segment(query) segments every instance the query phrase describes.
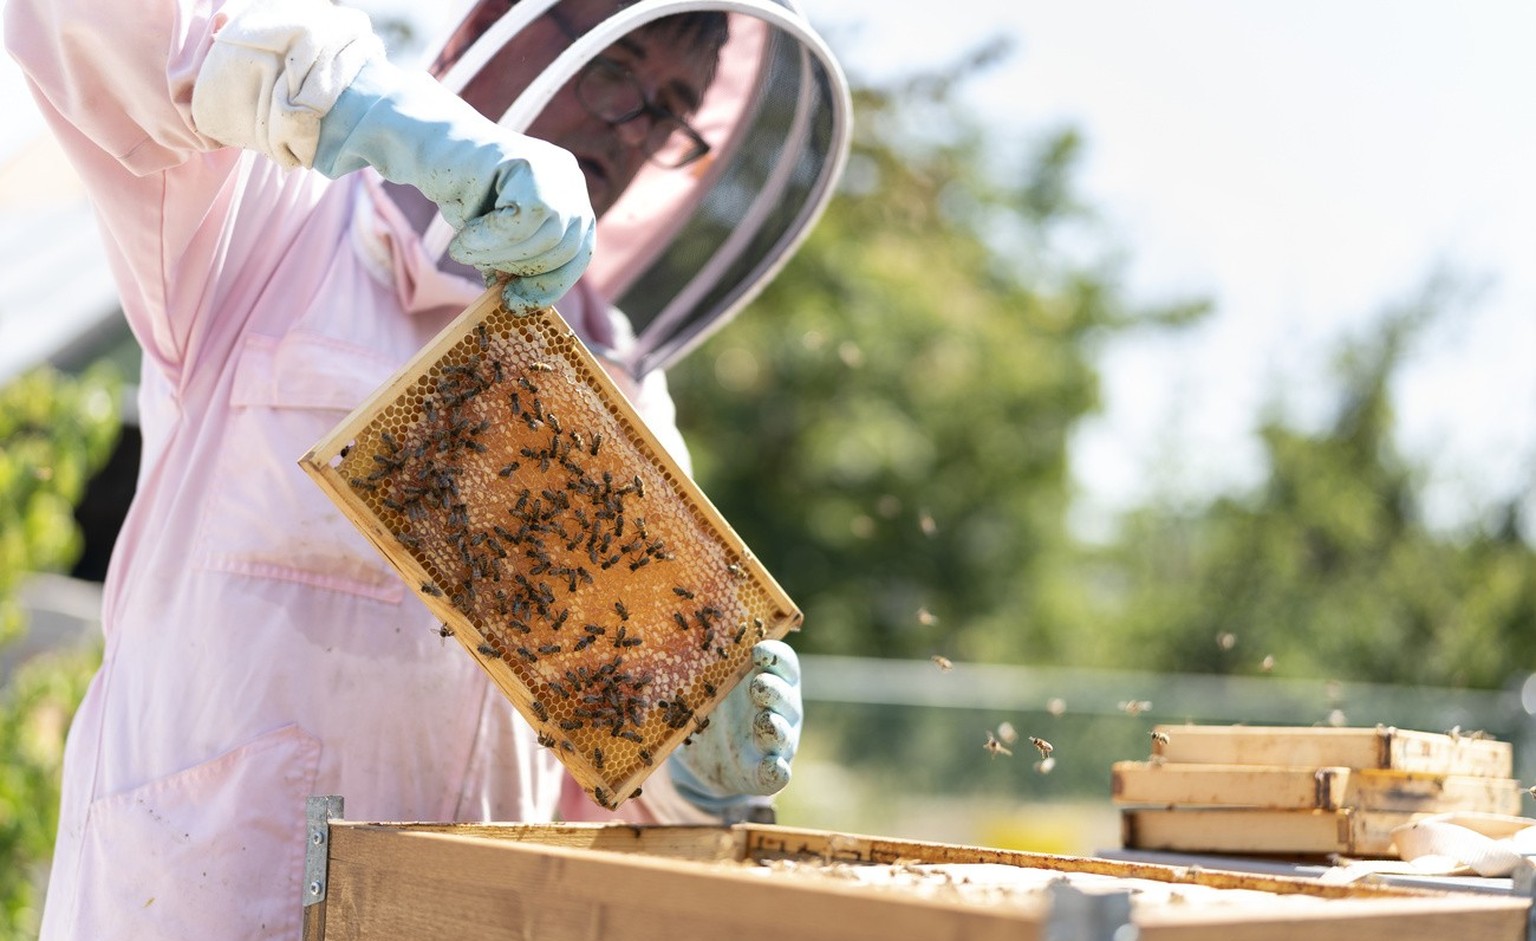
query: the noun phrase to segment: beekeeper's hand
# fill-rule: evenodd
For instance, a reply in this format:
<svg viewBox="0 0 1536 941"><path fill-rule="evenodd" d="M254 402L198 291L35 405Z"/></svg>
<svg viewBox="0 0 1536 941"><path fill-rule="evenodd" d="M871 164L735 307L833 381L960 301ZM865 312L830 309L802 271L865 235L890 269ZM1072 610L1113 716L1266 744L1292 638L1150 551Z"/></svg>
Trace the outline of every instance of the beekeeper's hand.
<svg viewBox="0 0 1536 941"><path fill-rule="evenodd" d="M692 742L676 750L667 764L678 792L698 808L723 816L729 811L749 802L750 798L775 794L788 784L802 724L799 662L793 650L784 642L769 640L757 643L752 650L753 668L710 715L708 727L692 736Z"/></svg>
<svg viewBox="0 0 1536 941"><path fill-rule="evenodd" d="M596 222L583 175L571 153L551 144L502 129L425 74L407 72L377 58L364 66L322 120L314 168L332 178L368 164L390 181L414 186L438 205L446 221L457 231L448 250L457 261L479 268L489 279L498 274L513 275L502 291L505 304L516 313L548 307L574 285L593 255Z"/></svg>
<svg viewBox="0 0 1536 941"><path fill-rule="evenodd" d="M575 284L593 255L595 220L583 176L573 156L553 145L502 129L422 72L405 72L391 64L364 11L312 0L264 0L260 3L228 5L213 16L213 40L196 74L191 97L191 116L198 134L214 143L257 151L285 167L311 166L331 178L370 165L389 180L413 186L434 201L456 232L449 251L456 260L479 268L489 278L511 276L502 295L516 313L548 306Z"/></svg>

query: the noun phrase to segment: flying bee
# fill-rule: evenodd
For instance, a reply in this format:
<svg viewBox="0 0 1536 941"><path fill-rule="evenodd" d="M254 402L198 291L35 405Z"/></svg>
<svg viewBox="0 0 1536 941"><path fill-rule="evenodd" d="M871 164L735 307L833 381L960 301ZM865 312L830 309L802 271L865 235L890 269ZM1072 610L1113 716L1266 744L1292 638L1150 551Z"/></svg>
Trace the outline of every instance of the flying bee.
<svg viewBox="0 0 1536 941"><path fill-rule="evenodd" d="M1050 759L1055 747L1049 742L1040 737L1030 736L1029 739L1031 743L1038 751L1042 759Z"/></svg>
<svg viewBox="0 0 1536 941"><path fill-rule="evenodd" d="M1154 730L1150 732L1151 739L1157 746L1168 746L1170 739L1168 734L1160 730Z"/></svg>
<svg viewBox="0 0 1536 941"><path fill-rule="evenodd" d="M445 639L453 634L452 627L445 623L441 623L438 631L439 637Z"/></svg>
<svg viewBox="0 0 1536 941"><path fill-rule="evenodd" d="M941 672L950 672L953 668L953 662L948 658L939 654L931 655L931 660Z"/></svg>
<svg viewBox="0 0 1536 941"><path fill-rule="evenodd" d="M992 731L988 730L986 734L986 741L983 746L994 758L999 754L1012 756L1012 752L994 735Z"/></svg>

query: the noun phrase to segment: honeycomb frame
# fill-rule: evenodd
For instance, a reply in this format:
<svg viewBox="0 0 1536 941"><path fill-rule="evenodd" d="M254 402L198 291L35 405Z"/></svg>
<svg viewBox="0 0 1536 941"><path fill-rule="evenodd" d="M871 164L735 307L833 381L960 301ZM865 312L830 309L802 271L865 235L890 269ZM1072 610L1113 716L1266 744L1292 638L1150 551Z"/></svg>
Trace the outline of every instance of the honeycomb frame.
<svg viewBox="0 0 1536 941"><path fill-rule="evenodd" d="M604 369L553 307L520 317L505 310L494 287L468 308L298 462L370 541L477 662L596 803L611 810L640 793L640 785L670 752L707 725L709 713L751 669L751 646L799 629L803 615L725 519L658 441Z"/></svg>

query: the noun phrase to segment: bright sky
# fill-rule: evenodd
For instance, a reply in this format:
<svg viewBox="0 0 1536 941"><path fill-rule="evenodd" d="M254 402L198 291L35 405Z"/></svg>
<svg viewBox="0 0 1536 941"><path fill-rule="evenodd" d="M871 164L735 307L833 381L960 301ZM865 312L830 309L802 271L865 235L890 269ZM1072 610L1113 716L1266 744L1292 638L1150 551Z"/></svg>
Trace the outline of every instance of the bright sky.
<svg viewBox="0 0 1536 941"><path fill-rule="evenodd" d="M1019 150L1051 126L1073 122L1089 145L1079 185L1130 258L1131 296L1151 301L1195 294L1213 297L1219 312L1205 325L1178 338L1126 340L1106 350L1102 362L1108 411L1082 431L1076 444L1076 468L1090 498L1084 522L1155 490L1184 494L1250 482L1258 473L1251 426L1278 388L1304 419L1327 401L1328 353L1342 334L1362 329L1384 305L1409 298L1439 262L1489 283L1486 292L1425 338L1397 395L1405 449L1433 462L1432 511L1452 523L1490 496L1532 491L1536 451L1536 169L1536 59L1528 49L1536 30L1536 6L1520 0L1454 4L1424 0L1200 0L1040 2L1036 0L803 0L802 6L852 72L876 76L951 61L1000 32L1018 40L1013 59L968 87L969 105L993 117L999 144ZM0 159L12 152L17 137L41 130L29 107L13 107L14 66L6 59L0 81L7 117L0 135Z"/></svg>
<svg viewBox="0 0 1536 941"><path fill-rule="evenodd" d="M1193 293L1213 297L1219 312L1207 325L1177 339L1124 341L1102 360L1109 410L1077 440L1077 472L1099 505L1118 506L1154 488L1185 494L1254 480L1259 455L1249 432L1263 404L1280 388L1301 417L1316 419L1335 338L1362 329L1386 305L1410 298L1439 262L1489 284L1483 295L1425 338L1397 395L1405 450L1434 461L1430 509L1441 522L1454 522L1491 494L1531 493L1536 467L1536 140L1536 61L1528 46L1536 31L1536 6L1516 1L1479 3L1172 0L1081 0L1071 3L948 0L939 18L919 14L934 5L872 0L806 0L812 16L852 70L879 75L901 65L945 62L999 33L1016 37L1018 49L1009 64L972 85L970 103L992 117L1003 142L1020 148L1046 128L1070 121L1084 130L1089 148L1079 183L1131 257L1132 296L1150 300ZM1174 461L1154 475L1152 463Z"/></svg>

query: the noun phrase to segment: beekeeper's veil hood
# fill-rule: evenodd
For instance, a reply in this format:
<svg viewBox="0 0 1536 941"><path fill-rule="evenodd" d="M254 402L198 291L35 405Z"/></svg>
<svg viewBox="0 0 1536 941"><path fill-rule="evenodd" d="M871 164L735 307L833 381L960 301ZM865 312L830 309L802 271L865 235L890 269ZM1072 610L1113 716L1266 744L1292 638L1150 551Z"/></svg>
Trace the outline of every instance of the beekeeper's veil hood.
<svg viewBox="0 0 1536 941"><path fill-rule="evenodd" d="M616 43L668 16L714 11L728 29L713 78L687 122L708 145L708 154L678 170L647 162L599 221L597 253L587 273L588 283L626 314L638 341L620 355L622 367L636 377L674 362L722 325L769 281L799 244L828 201L848 150L850 104L845 78L825 45L789 0L480 0L471 4L434 47L429 60L445 85L456 92L485 84L495 73L523 73L500 83L499 100L488 104L480 90L474 103L511 130L528 131L556 95ZM439 217L426 230L426 248L437 257L444 257L452 232Z"/></svg>

